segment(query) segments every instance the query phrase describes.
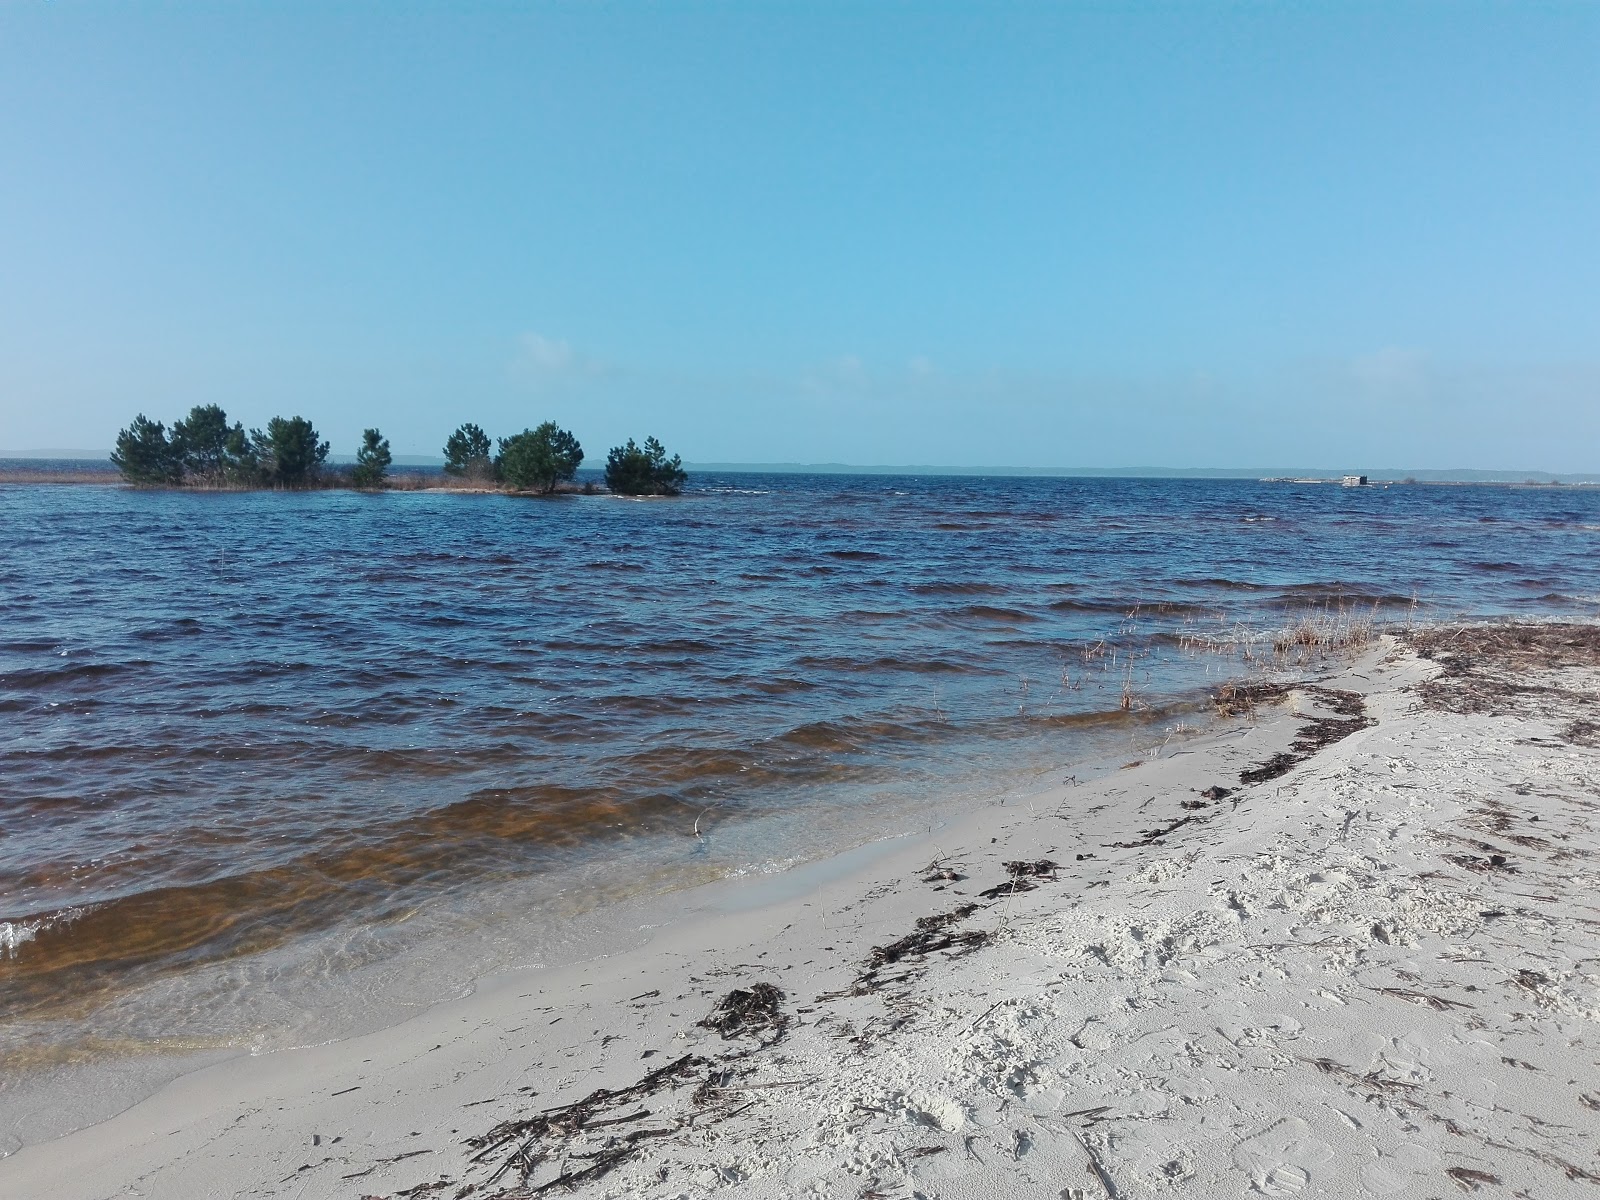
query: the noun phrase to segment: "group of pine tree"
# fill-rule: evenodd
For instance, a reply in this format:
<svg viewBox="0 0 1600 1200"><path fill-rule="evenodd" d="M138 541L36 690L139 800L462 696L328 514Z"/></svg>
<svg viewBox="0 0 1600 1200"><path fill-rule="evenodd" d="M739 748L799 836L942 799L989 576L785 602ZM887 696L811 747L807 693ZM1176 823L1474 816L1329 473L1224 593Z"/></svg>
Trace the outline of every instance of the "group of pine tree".
<svg viewBox="0 0 1600 1200"><path fill-rule="evenodd" d="M246 431L239 421L230 425L222 407L198 406L169 429L141 414L119 434L111 459L128 482L148 486L308 488L334 486L379 489L387 486L392 457L388 440L375 428L365 430L353 467L347 471L326 466L330 446L305 417L274 417L265 428ZM575 436L550 421L499 440L497 447L479 426L465 423L450 435L444 448L446 474L467 484L551 495L573 481L585 455ZM678 456L668 457L661 443L650 436L641 448L631 439L609 451L605 471L606 487L622 495L678 495L687 478Z"/></svg>

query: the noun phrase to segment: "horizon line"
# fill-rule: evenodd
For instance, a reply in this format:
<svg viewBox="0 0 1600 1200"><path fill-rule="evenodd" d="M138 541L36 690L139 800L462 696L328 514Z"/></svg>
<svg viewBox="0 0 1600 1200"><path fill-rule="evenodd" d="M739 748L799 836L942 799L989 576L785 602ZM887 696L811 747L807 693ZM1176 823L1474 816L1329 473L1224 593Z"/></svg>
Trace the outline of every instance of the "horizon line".
<svg viewBox="0 0 1600 1200"><path fill-rule="evenodd" d="M1500 482L1600 482L1600 473L1522 468L1378 468L1283 466L1227 467L1114 466L1027 466L992 464L857 464L837 462L759 461L689 461L682 464L687 471L747 473L806 474L918 475L1154 478L1335 479L1357 474L1388 483L1412 479ZM0 461L13 460L78 462L109 461L109 451L54 448L30 450L0 450ZM393 465L417 467L444 466L443 456L396 454ZM352 455L329 456L334 462L354 461Z"/></svg>

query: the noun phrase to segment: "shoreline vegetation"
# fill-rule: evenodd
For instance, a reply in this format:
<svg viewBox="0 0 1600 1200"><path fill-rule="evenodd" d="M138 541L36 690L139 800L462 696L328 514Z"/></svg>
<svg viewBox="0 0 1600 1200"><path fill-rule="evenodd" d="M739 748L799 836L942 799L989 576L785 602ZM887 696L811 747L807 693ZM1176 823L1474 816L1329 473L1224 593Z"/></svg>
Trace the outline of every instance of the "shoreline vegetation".
<svg viewBox="0 0 1600 1200"><path fill-rule="evenodd" d="M1556 623L1427 627L1377 639L1320 678L1237 705L1218 691L1219 727L1172 751L1160 745L1093 779L1073 776L1020 802L993 799L932 826L769 880L739 879L683 893L674 919L653 915L627 945L502 977L382 1032L204 1067L110 1120L0 1159L0 1192L87 1200L137 1186L163 1194L262 1194L291 1179L299 1197L766 1196L1058 1195L1074 1200L1162 1193L1560 1195L1600 1182L1594 1080L1573 1066L1600 1053L1599 927L1587 902L1595 835L1600 626Z"/></svg>
<svg viewBox="0 0 1600 1200"><path fill-rule="evenodd" d="M467 490L545 496L574 493L599 494L595 482L575 483L585 453L574 435L550 421L497 440L497 448L483 428L467 422L446 439L442 478L417 471L395 472L389 440L376 428L365 429L352 466L327 462L331 447L307 418L274 416L263 429L246 430L240 421L229 424L225 411L215 404L195 407L169 429L141 413L119 433L109 460L124 481L137 487L207 490ZM604 471L605 491L624 496L679 496L688 478L679 456L670 456L655 437L647 437L642 448L632 438L609 450ZM40 478L40 482L100 482L99 474L80 470L65 472L66 478Z"/></svg>

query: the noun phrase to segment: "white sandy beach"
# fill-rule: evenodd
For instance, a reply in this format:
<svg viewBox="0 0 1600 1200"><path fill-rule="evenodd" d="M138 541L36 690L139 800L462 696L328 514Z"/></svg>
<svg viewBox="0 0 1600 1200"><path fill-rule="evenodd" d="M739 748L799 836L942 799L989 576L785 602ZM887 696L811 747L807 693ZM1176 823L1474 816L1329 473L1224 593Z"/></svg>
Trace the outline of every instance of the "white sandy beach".
<svg viewBox="0 0 1600 1200"><path fill-rule="evenodd" d="M983 807L922 837L897 839L774 879L687 893L629 948L570 968L521 971L375 1035L223 1063L183 1077L116 1118L0 1160L0 1197L23 1198L477 1196L1085 1198L1163 1195L1445 1196L1466 1193L1551 1198L1600 1193L1600 734L1600 643L1591 627L1550 627L1525 645L1509 632L1467 631L1426 658L1388 638L1341 674L1093 783L1066 782L1027 801ZM736 989L744 1005L717 1030L702 1025ZM1287 752L1264 779L1240 777Z"/></svg>

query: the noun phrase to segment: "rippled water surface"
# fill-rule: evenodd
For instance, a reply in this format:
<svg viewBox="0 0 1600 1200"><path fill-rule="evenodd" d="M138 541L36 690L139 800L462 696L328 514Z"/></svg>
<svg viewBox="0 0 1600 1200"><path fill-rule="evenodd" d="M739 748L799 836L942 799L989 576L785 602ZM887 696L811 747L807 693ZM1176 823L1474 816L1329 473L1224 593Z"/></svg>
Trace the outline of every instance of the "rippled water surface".
<svg viewBox="0 0 1600 1200"><path fill-rule="evenodd" d="M705 475L678 501L413 493L195 494L90 486L0 486L0 1018L32 1039L159 1029L127 996L228 963L277 962L277 972L337 972L339 956L270 958L296 946L337 944L350 960L400 955L439 912L465 927L562 911L553 898L718 875L806 855L933 790L968 791L1146 735L1191 708L1226 656L1193 653L1194 639L1333 613L1403 620L1460 613L1594 615L1600 590L1600 489L1419 486L1363 489L1210 481ZM243 976L212 976L208 1002L222 1005ZM527 910L506 918L510 894Z"/></svg>

